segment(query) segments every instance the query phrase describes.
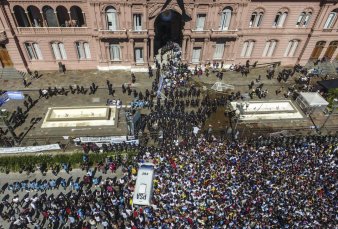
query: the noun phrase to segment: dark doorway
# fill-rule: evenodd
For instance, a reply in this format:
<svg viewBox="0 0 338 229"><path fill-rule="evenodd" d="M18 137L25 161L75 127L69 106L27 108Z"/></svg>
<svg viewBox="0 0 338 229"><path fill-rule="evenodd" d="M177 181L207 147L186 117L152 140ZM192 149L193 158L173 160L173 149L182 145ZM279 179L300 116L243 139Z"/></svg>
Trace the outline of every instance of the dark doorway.
<svg viewBox="0 0 338 229"><path fill-rule="evenodd" d="M158 15L155 21L155 26L154 24L155 30L154 52L156 56L157 54L159 49L165 45L168 41L172 41L179 44L180 46L182 45L183 33L182 31L184 26L184 22L181 15L175 11L171 10L167 10Z"/></svg>

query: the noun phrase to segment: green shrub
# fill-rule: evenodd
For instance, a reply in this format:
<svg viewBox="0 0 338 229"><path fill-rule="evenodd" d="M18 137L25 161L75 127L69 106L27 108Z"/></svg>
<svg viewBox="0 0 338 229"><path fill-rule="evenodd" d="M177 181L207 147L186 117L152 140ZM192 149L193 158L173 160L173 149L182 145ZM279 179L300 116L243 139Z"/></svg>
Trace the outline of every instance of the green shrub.
<svg viewBox="0 0 338 229"><path fill-rule="evenodd" d="M52 154L44 153L46 154L27 155L23 155L1 156L0 159L0 172L4 172L8 169L13 172L17 172L21 170L25 167L29 166L34 168L38 165L45 165L48 169L52 166L59 164L66 163L70 163L71 167L75 168L79 167L82 162L83 153L79 151L74 151L76 152L65 154ZM114 160L119 154L123 158L127 158L129 163L133 157L133 156L137 155L137 151L124 151L120 152L116 152L98 153L99 154L91 153L89 155L89 161L90 167L97 163L103 161L108 157L112 157Z"/></svg>

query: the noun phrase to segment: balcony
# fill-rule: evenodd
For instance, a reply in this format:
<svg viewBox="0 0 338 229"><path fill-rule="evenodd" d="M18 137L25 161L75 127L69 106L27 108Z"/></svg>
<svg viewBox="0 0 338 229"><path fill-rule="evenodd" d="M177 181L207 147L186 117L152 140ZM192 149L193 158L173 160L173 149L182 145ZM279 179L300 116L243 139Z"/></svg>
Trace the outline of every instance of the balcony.
<svg viewBox="0 0 338 229"><path fill-rule="evenodd" d="M29 35L34 34L38 35L49 34L76 34L87 34L91 32L91 30L87 27L17 27L18 33L18 34L23 35Z"/></svg>
<svg viewBox="0 0 338 229"><path fill-rule="evenodd" d="M113 30L115 31L109 30L99 30L100 35L98 35L102 38L115 38L122 39L127 38L127 30L125 29L121 29L123 30Z"/></svg>
<svg viewBox="0 0 338 229"><path fill-rule="evenodd" d="M135 39L140 39L144 38L142 39L148 38L148 30L128 30L128 38Z"/></svg>
<svg viewBox="0 0 338 229"><path fill-rule="evenodd" d="M192 29L191 32L191 38L209 38L210 36L210 30L198 30Z"/></svg>
<svg viewBox="0 0 338 229"><path fill-rule="evenodd" d="M217 30L211 29L211 38L237 38L238 36L238 32L237 28L236 30Z"/></svg>
<svg viewBox="0 0 338 229"><path fill-rule="evenodd" d="M4 42L8 39L7 38L5 31L0 31L0 42Z"/></svg>

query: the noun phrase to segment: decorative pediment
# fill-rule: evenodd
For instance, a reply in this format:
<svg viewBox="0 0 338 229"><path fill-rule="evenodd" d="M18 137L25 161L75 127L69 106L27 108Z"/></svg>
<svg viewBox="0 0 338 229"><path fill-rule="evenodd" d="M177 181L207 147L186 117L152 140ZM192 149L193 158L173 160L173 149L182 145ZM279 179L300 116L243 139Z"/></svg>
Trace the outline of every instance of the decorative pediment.
<svg viewBox="0 0 338 229"><path fill-rule="evenodd" d="M148 6L148 14L150 18L156 17L158 15L163 12L167 10L173 10L181 14L182 14L182 11L180 7L176 2L177 1L172 1L164 8L164 3L149 3ZM185 4L185 11L188 16L191 16L193 7L194 7L193 4Z"/></svg>

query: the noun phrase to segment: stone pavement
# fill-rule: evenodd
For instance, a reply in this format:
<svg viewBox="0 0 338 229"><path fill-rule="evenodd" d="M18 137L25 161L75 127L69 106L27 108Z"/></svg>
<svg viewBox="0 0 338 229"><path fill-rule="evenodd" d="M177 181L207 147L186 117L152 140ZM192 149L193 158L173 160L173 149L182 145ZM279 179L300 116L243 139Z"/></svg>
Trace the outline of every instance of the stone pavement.
<svg viewBox="0 0 338 229"><path fill-rule="evenodd" d="M144 92L146 88L150 89L153 79L150 80L147 73L135 73L136 77L136 83L131 85L131 73L127 71L101 71L93 70L80 71L68 71L64 74L56 72L40 72L41 76L37 79L27 79L31 84L25 88L21 80L0 80L0 85L2 90L22 90L25 94L30 95L33 99L38 101L34 107L28 113L28 117L25 123L14 131L18 135L25 136L25 141L21 145L43 144L59 142L64 143L68 142L63 140L62 136L97 136L120 135L125 135L127 131L123 108L119 110L119 121L115 128L108 127L88 128L57 128L41 129L42 121L33 126L30 123L30 119L38 117L44 118L49 107L86 106L99 106L106 105L107 99L113 99L113 97L108 95L106 80L109 80L113 85L116 91L114 99L120 98L124 104L128 104L135 98L122 93L121 85L125 83L130 84L135 90ZM294 84L294 79L290 79L285 83L279 83L275 78L271 80L267 79L266 74L266 68L257 68L251 70L250 74L246 77L237 72L225 72L223 78L222 82L233 85L235 88L234 92L249 93L249 83L256 80L261 74L261 81L255 84L254 88L263 82L264 88L268 90L267 100L272 99L285 99L283 95L287 90L287 86ZM47 87L67 88L71 85L77 84L88 88L94 82L99 88L95 95L70 94L67 96L60 95L47 99L42 98L38 100L38 89L49 88ZM291 128L294 124L308 127L313 125L309 119L306 119L301 122L282 121L277 124L268 122L260 124L265 128L270 126L276 128L285 125ZM200 78L193 76L194 80L209 88L219 80L212 72L207 78L204 73ZM23 101L11 101L3 106L3 107L10 111L15 111L17 106L23 107ZM318 124L323 123L326 117L321 114L312 117ZM327 126L334 125L338 118L333 117L327 122ZM275 91L283 86L285 90L276 95ZM222 119L218 119L213 122L219 124ZM278 68L276 74L278 74Z"/></svg>
<svg viewBox="0 0 338 229"><path fill-rule="evenodd" d="M0 188L5 191L1 195L0 201L7 199L10 203L16 194L18 195L20 200L27 197L32 197L36 194L40 195L45 193L49 196L53 194L55 197L61 193L66 194L73 190L69 186L70 181L77 181L75 180L83 181L83 176L86 176L86 171L82 171L81 169L74 169L67 174L64 170L60 171L56 177L50 170L44 175L39 171L37 171L28 175L25 173L10 173L8 174L0 173ZM14 182L29 181L48 181L52 179L56 180L59 178L64 178L67 182L68 186L65 190L61 185L58 189L51 189L44 192L40 191L20 191L15 194L7 188L9 184L13 184ZM101 181L109 178L113 179L114 178L120 179L123 176L122 167L119 167L114 174L109 171L105 174L99 171L94 172L92 177L99 177ZM4 221L0 221L0 228L4 228L6 229L10 228L9 222ZM92 186L90 190L101 189L98 187ZM42 216L41 214L40 220L42 220ZM31 224L30 228L34 228ZM96 228L104 228L99 226ZM77 192L74 189L73 192ZM46 224L44 228L47 226ZM69 226L69 224L66 225Z"/></svg>

